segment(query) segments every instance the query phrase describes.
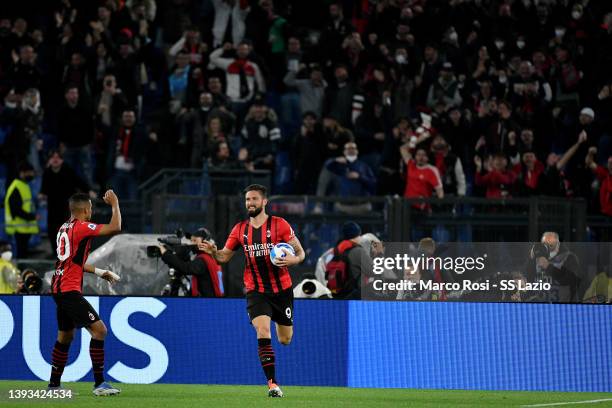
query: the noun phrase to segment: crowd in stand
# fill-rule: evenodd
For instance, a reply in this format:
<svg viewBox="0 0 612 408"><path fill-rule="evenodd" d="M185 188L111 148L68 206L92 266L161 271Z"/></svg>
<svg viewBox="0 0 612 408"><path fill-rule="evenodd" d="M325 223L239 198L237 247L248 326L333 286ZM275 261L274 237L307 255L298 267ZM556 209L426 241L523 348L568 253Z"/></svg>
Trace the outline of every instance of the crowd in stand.
<svg viewBox="0 0 612 408"><path fill-rule="evenodd" d="M275 176L275 191L284 193L357 196L397 194L409 197L479 196L493 198L538 195L587 198L591 212L612 216L612 3L604 0L386 0L371 1L171 0L65 0L27 8L28 2L3 6L0 18L0 130L7 181L18 176L21 163L28 161L39 176L60 164L74 170L82 180L73 182L80 190L100 190L111 185L121 198L136 199L136 185L162 167L201 167L205 164L220 170L270 170ZM367 202L356 208L367 212Z"/></svg>

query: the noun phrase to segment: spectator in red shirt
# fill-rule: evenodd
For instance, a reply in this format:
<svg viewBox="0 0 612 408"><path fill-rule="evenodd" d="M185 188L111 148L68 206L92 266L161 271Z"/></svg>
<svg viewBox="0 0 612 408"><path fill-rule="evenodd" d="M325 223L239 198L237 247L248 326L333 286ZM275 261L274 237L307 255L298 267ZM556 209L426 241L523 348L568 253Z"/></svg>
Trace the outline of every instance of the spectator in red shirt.
<svg viewBox="0 0 612 408"><path fill-rule="evenodd" d="M437 168L429 164L429 159L426 150L420 147L415 150L414 159L410 149L410 143L406 143L400 149L403 160L407 168L406 175L406 185L404 193L404 197L409 198L428 198L432 197L434 190L438 198L443 198L444 194L442 182ZM413 207L423 210L430 210L430 206L426 203L422 202L413 204Z"/></svg>
<svg viewBox="0 0 612 408"><path fill-rule="evenodd" d="M540 177L544 171L545 168L542 162L539 161L533 151L525 151L522 155L521 162L513 166L513 171L517 180L516 188L518 195L525 196L535 195L539 193Z"/></svg>
<svg viewBox="0 0 612 408"><path fill-rule="evenodd" d="M515 174L507 169L508 161L505 155L501 153L498 153L484 163L486 173L482 174L483 166L482 160L478 155L474 159L476 170L475 181L476 185L482 186L486 187L486 198L505 198L511 196L510 192L511 188L514 183L516 178Z"/></svg>
<svg viewBox="0 0 612 408"><path fill-rule="evenodd" d="M600 209L601 213L608 216L612 216L612 156L609 156L607 160L607 168L597 164L594 159L595 154L597 153L597 147L591 147L586 157L586 164L595 174L600 183Z"/></svg>

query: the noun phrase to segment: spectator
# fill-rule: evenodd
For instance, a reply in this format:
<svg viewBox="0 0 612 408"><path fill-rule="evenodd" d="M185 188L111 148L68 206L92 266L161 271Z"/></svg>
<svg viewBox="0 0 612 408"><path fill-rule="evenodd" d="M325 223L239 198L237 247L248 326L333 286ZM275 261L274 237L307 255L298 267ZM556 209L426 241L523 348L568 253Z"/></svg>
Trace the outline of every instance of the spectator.
<svg viewBox="0 0 612 408"><path fill-rule="evenodd" d="M121 125L111 141L109 148L111 161L110 166L111 181L113 190L121 197L126 200L136 200L138 191L139 172L142 168L144 159L143 155L146 141L143 130L136 125L136 116L134 110L126 109L122 114Z"/></svg>
<svg viewBox="0 0 612 408"><path fill-rule="evenodd" d="M411 145L413 143L405 143L400 149L403 161L406 167L406 183L404 193L404 197L411 199L418 198L431 198L434 192L438 198L443 198L444 194L443 185L437 168L429 164L429 159L426 150L420 146L415 148L414 159L411 150L414 149ZM417 209L423 211L431 211L430 205L425 202L415 202L411 205Z"/></svg>
<svg viewBox="0 0 612 408"><path fill-rule="evenodd" d="M498 152L510 153L511 149L510 144L510 139L516 139L518 133L520 129L518 124L512 117L512 105L505 101L501 101L497 106L496 111L489 110L485 117L479 118L477 126L482 136L478 141L475 150L481 153L482 147L486 153L494 154Z"/></svg>
<svg viewBox="0 0 612 408"><path fill-rule="evenodd" d="M339 3L334 2L329 5L329 20L321 36L320 42L322 49L322 56L326 64L329 60L332 63L337 62L339 57L338 52L342 47L342 44L347 35L348 35L354 31L354 29L350 23L344 18L342 7Z"/></svg>
<svg viewBox="0 0 612 408"><path fill-rule="evenodd" d="M344 155L327 161L325 168L338 177L338 190L332 195L357 198L371 196L376 190L376 179L371 168L364 162L358 159L359 152L356 143L349 142L344 145ZM362 214L372 210L371 203L367 201L351 203L336 203L336 210L350 214Z"/></svg>
<svg viewBox="0 0 612 408"><path fill-rule="evenodd" d="M507 169L508 161L505 155L501 153L497 153L491 157L489 157L485 163L484 168L485 172L483 172L483 165L482 160L479 156L475 156L474 160L476 167L475 181L476 185L486 187L486 198L507 198L511 197L511 192L516 179L516 175Z"/></svg>
<svg viewBox="0 0 612 408"><path fill-rule="evenodd" d="M321 70L319 66L315 66L311 68L308 78L297 78L298 72L289 69L285 75L284 82L288 87L295 87L299 93L301 112L313 112L317 117L321 117L327 84L324 78Z"/></svg>
<svg viewBox="0 0 612 408"><path fill-rule="evenodd" d="M214 146L212 150L212 154L208 161L209 166L211 170L217 171L230 170L237 170L244 169L244 165L239 162L235 159L231 157L229 146L227 142L219 141Z"/></svg>
<svg viewBox="0 0 612 408"><path fill-rule="evenodd" d="M438 135L433 138L431 145L431 150L436 168L442 181L443 189L446 195L462 197L466 195L466 181L461 160L451 151L447 142L443 136Z"/></svg>
<svg viewBox="0 0 612 408"><path fill-rule="evenodd" d="M68 85L65 91L65 104L60 110L58 114L58 137L61 151L65 160L70 167L76 170L79 175L84 178L88 185L92 185L93 173L91 153L91 149L93 140L94 128L93 113L91 107L81 100L77 85Z"/></svg>
<svg viewBox="0 0 612 408"><path fill-rule="evenodd" d="M317 115L313 112L307 112L303 114L303 119L299 134L295 136L292 149L292 161L295 171L295 194L315 194L317 186L317 179L323 165L325 156L324 141L324 137L321 126L317 121Z"/></svg>
<svg viewBox="0 0 612 408"><path fill-rule="evenodd" d="M41 106L40 95L37 89L29 89L22 95L17 94L13 91L9 92L5 98L5 105L0 115L0 123L7 128L8 134L4 142L2 155L7 166L8 179L9 181L17 177L17 167L20 162L27 161L31 163L39 175L42 171L39 158L39 151L43 142L40 140L44 118L44 113Z"/></svg>
<svg viewBox="0 0 612 408"><path fill-rule="evenodd" d="M265 84L259 66L249 58L251 51L251 47L249 43L245 41L241 41L236 48L236 57L232 58L222 57L222 53L231 51L231 47L227 42L223 47L216 50L211 53L210 58L211 64L216 67L224 70L226 74L226 94L232 104L232 111L237 114L240 122L244 116L250 104L258 93L262 93L266 91Z"/></svg>
<svg viewBox="0 0 612 408"><path fill-rule="evenodd" d="M593 172L599 182L599 204L601 213L608 216L612 216L612 156L608 157L606 167L600 166L595 162L594 157L597 152L596 147L591 147L586 157L586 164Z"/></svg>
<svg viewBox="0 0 612 408"><path fill-rule="evenodd" d="M22 94L27 88L40 88L42 77L40 70L36 67L36 55L32 46L24 44L19 49L18 57L15 59L13 67L10 74L10 82L16 93Z"/></svg>
<svg viewBox="0 0 612 408"><path fill-rule="evenodd" d="M80 98L84 100L91 100L92 92L90 88L90 80L88 76L88 69L86 65L86 62L83 56L80 52L74 52L70 57L70 61L64 68L62 79L63 86L74 85L78 87Z"/></svg>
<svg viewBox="0 0 612 408"><path fill-rule="evenodd" d="M192 131L193 141L188 145L192 145L191 156L191 167L199 169L202 165L202 159L210 156L212 146L221 141L229 141L228 134L232 134L235 117L231 112L226 111L223 106L221 109L214 106L214 100L212 94L207 92L202 92L199 97L199 109L195 109L189 112L186 122L181 131L186 132Z"/></svg>
<svg viewBox="0 0 612 408"><path fill-rule="evenodd" d="M532 63L528 61L521 61L518 74L510 79L510 100L515 109L517 115L523 122L530 122L534 120L538 111L544 108L552 99L552 90L550 84L536 74Z"/></svg>
<svg viewBox="0 0 612 408"><path fill-rule="evenodd" d="M5 211L5 230L8 235L14 237L16 245L16 254L19 259L27 258L29 251L28 247L31 236L39 233L37 221L37 216L31 189L28 183L32 181L35 175L33 166L26 162L20 164L19 169L19 177L13 180L7 190L4 203Z"/></svg>
<svg viewBox="0 0 612 408"><path fill-rule="evenodd" d="M57 233L62 224L68 220L70 216L70 212L68 206L68 201L71 196L77 192L88 193L93 199L96 195L87 183L81 178L65 163L59 150L52 150L49 154L47 166L43 174L39 199L47 202L47 232L51 246L52 251L52 255L55 259Z"/></svg>
<svg viewBox="0 0 612 408"><path fill-rule="evenodd" d="M462 102L462 99L459 90L460 85L455 76L454 77L453 67L450 62L445 62L442 66L438 80L432 84L429 88L427 99L427 104L430 108L434 108L436 104L440 103L444 106L445 110L460 106Z"/></svg>
<svg viewBox="0 0 612 408"><path fill-rule="evenodd" d="M386 137L385 133L391 126L390 110L379 103L375 103L367 107L364 113L357 118L355 129L356 139L361 153L361 160L368 164L370 168L375 169L379 168L383 152Z"/></svg>
<svg viewBox="0 0 612 408"><path fill-rule="evenodd" d="M189 59L189 63L193 66L200 66L203 62L204 54L206 53L208 48L206 44L201 41L201 35L199 29L195 26L189 28L179 40L168 51L169 56L174 57L181 53L186 54Z"/></svg>
<svg viewBox="0 0 612 408"><path fill-rule="evenodd" d="M340 156L342 153L342 147L349 141L354 141L354 137L351 131L341 126L339 122L333 117L325 117L323 120L323 129L325 140L325 158L334 158Z"/></svg>
<svg viewBox="0 0 612 408"><path fill-rule="evenodd" d="M581 144L585 143L587 139L586 132L579 134L578 141L561 156L554 153L550 153L547 158L546 167L540 177L540 189L543 195L562 197L567 195L567 190L566 186L568 182L563 171L566 165L572 157L578 150Z"/></svg>
<svg viewBox="0 0 612 408"><path fill-rule="evenodd" d="M281 138L281 133L277 123L277 117L274 111L268 107L261 101L257 101L250 109L242 129L243 146L240 150L239 155L239 160L245 160L253 165L255 169L263 169L274 170L274 156L278 148L278 143Z"/></svg>
<svg viewBox="0 0 612 408"><path fill-rule="evenodd" d="M404 144L408 142L413 134L413 130L410 121L406 118L400 118L395 126L389 131L385 133L385 138L380 168L379 167L378 193L386 195L395 195L403 194L402 181L400 173L400 164L402 160L400 152L400 147Z"/></svg>
<svg viewBox="0 0 612 408"><path fill-rule="evenodd" d="M229 107L231 103L228 96L224 94L223 90L223 86L221 80L217 75L211 74L208 79L207 86L208 90L213 97L213 103L215 107L224 106Z"/></svg>
<svg viewBox="0 0 612 408"><path fill-rule="evenodd" d="M532 151L526 151L522 153L521 162L514 165L513 170L516 177L515 186L518 196L525 196L540 195L541 182L540 179L545 169L544 165L537 159L536 154Z"/></svg>
<svg viewBox="0 0 612 408"><path fill-rule="evenodd" d="M168 83L171 102L174 106L173 109L178 111L182 107L186 107L187 103L187 90L189 78L189 75L191 67L189 63L189 55L183 52L179 52L175 60L175 65L171 73L168 78Z"/></svg>
<svg viewBox="0 0 612 408"><path fill-rule="evenodd" d="M95 124L96 130L95 134L94 147L95 157L96 163L106 163L108 159L108 153L107 148L114 132L120 125L121 114L127 106L127 100L121 89L117 87L116 79L111 73L104 76L102 85L102 89L98 96L95 104L96 108ZM106 170L105 166L100 165L96 167L96 179L99 185L105 185L107 178Z"/></svg>
<svg viewBox="0 0 612 408"><path fill-rule="evenodd" d="M349 80L348 68L344 65L337 65L334 71L335 80L335 85L326 89L323 111L326 117L332 117L336 119L341 126L351 128L355 120L361 112L363 107L364 97L359 93L355 84Z"/></svg>

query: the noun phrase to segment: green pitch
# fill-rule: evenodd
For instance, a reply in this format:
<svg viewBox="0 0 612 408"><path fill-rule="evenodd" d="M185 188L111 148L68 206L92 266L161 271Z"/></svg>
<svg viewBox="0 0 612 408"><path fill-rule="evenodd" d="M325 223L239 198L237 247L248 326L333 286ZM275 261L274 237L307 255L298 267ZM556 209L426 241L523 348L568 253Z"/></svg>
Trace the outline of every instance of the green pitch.
<svg viewBox="0 0 612 408"><path fill-rule="evenodd" d="M9 389L35 389L46 386L45 382L0 381L0 406L59 407L137 408L210 407L218 408L237 407L331 407L335 408L344 407L356 408L361 407L429 407L433 408L482 407L518 407L541 404L552 407L581 407L585 404L590 407L612 407L612 394L606 393L517 392L458 391L437 390L391 389L366 389L319 387L306 387L290 386L282 387L286 397L279 399L271 399L267 397L267 386L176 385L172 384L139 385L123 384L116 384L122 391L121 395L110 397L96 397L91 395L91 383L67 383L63 386L79 394L70 401L31 400L18 402L8 399ZM583 402L574 405L570 402Z"/></svg>

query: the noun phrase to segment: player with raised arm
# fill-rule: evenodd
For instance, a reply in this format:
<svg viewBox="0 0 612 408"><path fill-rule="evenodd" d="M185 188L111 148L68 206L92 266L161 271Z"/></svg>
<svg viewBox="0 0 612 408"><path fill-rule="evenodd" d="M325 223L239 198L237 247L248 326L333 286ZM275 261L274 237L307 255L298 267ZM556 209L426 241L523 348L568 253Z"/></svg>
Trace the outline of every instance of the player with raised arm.
<svg viewBox="0 0 612 408"><path fill-rule="evenodd" d="M93 237L112 235L121 231L121 215L117 196L112 190L108 190L103 197L104 201L112 207L111 223L103 225L90 222L92 213L92 204L87 194L74 194L69 201L71 217L59 230L57 236L57 254L56 269L52 279L52 292L57 308L58 336L52 354L52 366L49 389L60 388L61 377L68 358L68 352L75 333L75 329L85 327L91 335L90 352L95 383L93 389L94 396L105 396L119 394L120 390L105 382L103 373L104 365L104 340L108 330L94 309L82 294L83 272L93 273L112 284L119 280L119 276L108 270L102 270L86 263Z"/></svg>
<svg viewBox="0 0 612 408"><path fill-rule="evenodd" d="M268 397L282 397L283 395L275 376L275 357L271 342L271 321L275 321L277 338L282 345L289 345L293 335L293 295L291 278L287 267L299 264L304 260L305 254L301 245L289 223L284 218L267 215L265 209L268 201L266 187L254 184L245 189L245 203L249 218L236 224L233 228L223 249L219 250L215 245L205 242L199 245L200 249L209 253L220 263L226 263L231 259L235 251L242 247L246 260L244 275L247 303L247 313L257 334L259 359L268 382ZM270 259L270 250L277 244L282 242L288 243L294 249L295 255L287 253L285 257L273 264Z"/></svg>

